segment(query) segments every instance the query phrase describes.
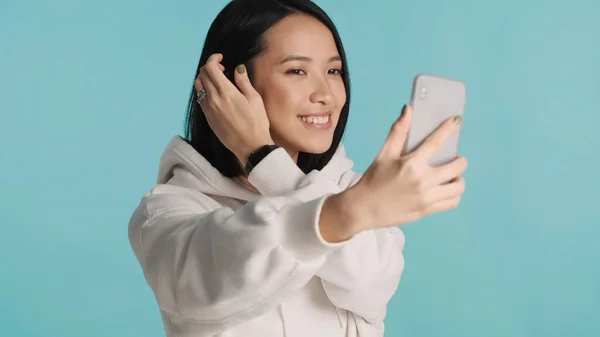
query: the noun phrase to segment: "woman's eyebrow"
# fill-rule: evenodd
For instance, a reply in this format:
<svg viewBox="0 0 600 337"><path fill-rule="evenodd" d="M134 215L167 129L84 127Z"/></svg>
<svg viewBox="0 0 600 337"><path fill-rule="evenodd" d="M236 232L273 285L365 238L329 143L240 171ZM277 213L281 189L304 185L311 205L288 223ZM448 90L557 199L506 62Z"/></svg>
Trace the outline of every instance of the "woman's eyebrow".
<svg viewBox="0 0 600 337"><path fill-rule="evenodd" d="M306 56L296 55L290 55L286 57L279 63L282 64L292 61L300 61L311 62L314 60L311 58ZM329 63L337 61L341 61L341 56L337 55L332 57L328 60L328 64Z"/></svg>

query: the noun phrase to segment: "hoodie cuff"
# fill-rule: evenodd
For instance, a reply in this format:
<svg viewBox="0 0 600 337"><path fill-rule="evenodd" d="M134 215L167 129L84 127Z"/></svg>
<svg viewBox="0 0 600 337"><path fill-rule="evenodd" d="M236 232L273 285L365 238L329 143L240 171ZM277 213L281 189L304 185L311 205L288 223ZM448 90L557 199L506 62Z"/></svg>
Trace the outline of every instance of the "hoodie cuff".
<svg viewBox="0 0 600 337"><path fill-rule="evenodd" d="M326 196L303 203L294 205L284 210L280 214L289 226L282 226L282 242L285 248L292 252L299 260L306 261L310 261L324 256L328 253L346 244L349 240L339 242L331 243L324 240L320 232L319 223L322 209Z"/></svg>
<svg viewBox="0 0 600 337"><path fill-rule="evenodd" d="M297 165L283 148L278 148L266 156L251 172L248 178L249 182L264 196L271 196L284 195L293 192L306 175Z"/></svg>

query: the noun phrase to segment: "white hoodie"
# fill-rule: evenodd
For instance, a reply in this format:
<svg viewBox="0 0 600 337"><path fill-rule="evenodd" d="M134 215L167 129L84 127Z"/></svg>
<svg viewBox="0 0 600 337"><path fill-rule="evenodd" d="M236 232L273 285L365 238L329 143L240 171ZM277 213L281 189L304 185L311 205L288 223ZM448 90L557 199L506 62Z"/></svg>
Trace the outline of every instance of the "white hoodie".
<svg viewBox="0 0 600 337"><path fill-rule="evenodd" d="M251 173L248 180L260 191L260 195L223 176L204 158L180 137L176 136L170 142L161 158L157 185L142 198L129 223L129 240L146 278L156 297L168 337L230 336L235 337L302 337L383 336L386 307L397 288L404 265L403 255L404 234L396 227L365 231L344 242L332 244L324 241L318 228L318 220L324 199L329 195L343 191L357 181L360 176L352 171L353 162L347 158L342 144L325 168L305 175L283 149L272 151Z"/></svg>

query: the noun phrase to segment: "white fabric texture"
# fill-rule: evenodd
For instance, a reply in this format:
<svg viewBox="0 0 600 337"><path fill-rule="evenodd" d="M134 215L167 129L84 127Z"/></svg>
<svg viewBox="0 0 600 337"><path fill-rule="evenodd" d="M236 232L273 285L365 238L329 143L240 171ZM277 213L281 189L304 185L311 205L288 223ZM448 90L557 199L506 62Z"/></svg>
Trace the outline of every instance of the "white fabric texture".
<svg viewBox="0 0 600 337"><path fill-rule="evenodd" d="M397 289L404 266L403 251L405 239L401 230L396 227L365 231L344 242L332 244L322 238L317 224L325 197L342 191L358 181L360 175L352 171L353 164L341 144L332 159L323 169L304 174L282 148L273 151L250 173L249 180L261 193L253 192L231 179L224 177L204 158L179 136L174 136L161 157L157 184L142 199L129 222L129 240L146 279L156 298L168 337L206 337L210 336L249 337L298 337L302 336L359 337L383 336L387 304Z"/></svg>

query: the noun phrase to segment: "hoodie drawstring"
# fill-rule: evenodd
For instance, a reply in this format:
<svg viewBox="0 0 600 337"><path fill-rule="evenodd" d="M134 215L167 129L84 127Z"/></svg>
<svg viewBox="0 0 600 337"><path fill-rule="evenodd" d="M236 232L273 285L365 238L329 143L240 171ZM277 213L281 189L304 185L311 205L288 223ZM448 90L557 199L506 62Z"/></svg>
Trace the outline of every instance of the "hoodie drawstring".
<svg viewBox="0 0 600 337"><path fill-rule="evenodd" d="M283 337L288 337L292 335L288 333L285 316L283 306L284 306L283 302L279 307L279 313L281 317L283 329Z"/></svg>

